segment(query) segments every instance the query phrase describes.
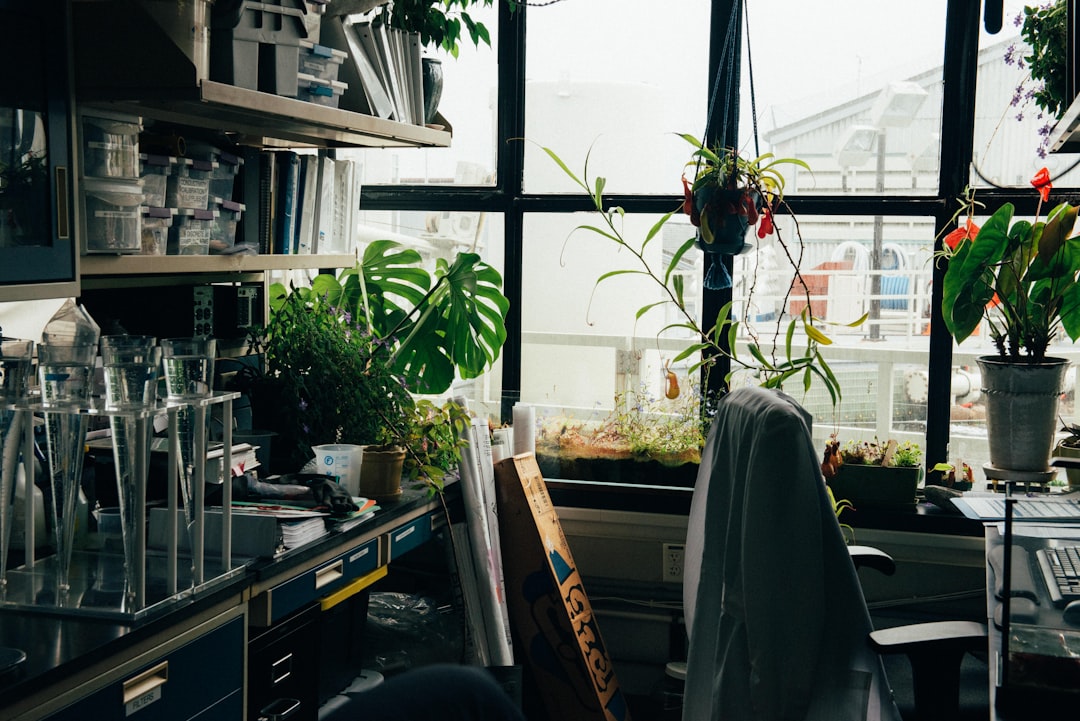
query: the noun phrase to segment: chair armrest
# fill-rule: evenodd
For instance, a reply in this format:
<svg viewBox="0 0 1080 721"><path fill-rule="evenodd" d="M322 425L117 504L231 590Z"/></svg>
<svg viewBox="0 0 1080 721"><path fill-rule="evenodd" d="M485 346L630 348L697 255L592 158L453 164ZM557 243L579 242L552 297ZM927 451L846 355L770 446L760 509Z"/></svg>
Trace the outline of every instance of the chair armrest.
<svg viewBox="0 0 1080 721"><path fill-rule="evenodd" d="M848 546L849 554L857 570L863 567L868 567L890 576L894 574L896 566L892 557L883 551L874 547L861 545Z"/></svg>
<svg viewBox="0 0 1080 721"><path fill-rule="evenodd" d="M871 646L879 653L906 653L911 665L916 716L921 721L955 721L959 708L961 663L966 653L988 653L988 630L986 624L964 621L941 621L900 626L872 631L869 635Z"/></svg>
<svg viewBox="0 0 1080 721"><path fill-rule="evenodd" d="M875 630L869 634L872 646L880 653L910 653L914 651L926 651L932 653L942 650L955 649L965 651L986 651L988 635L987 624L967 621L940 621L906 625Z"/></svg>

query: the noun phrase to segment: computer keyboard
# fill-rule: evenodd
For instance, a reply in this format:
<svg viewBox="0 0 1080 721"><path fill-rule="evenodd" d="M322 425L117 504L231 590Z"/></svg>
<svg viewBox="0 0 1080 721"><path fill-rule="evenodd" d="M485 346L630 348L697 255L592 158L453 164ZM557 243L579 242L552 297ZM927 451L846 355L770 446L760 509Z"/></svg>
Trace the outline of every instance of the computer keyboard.
<svg viewBox="0 0 1080 721"><path fill-rule="evenodd" d="M1055 606L1064 606L1070 601L1080 598L1080 546L1059 546L1040 549L1036 551L1036 556L1052 601Z"/></svg>

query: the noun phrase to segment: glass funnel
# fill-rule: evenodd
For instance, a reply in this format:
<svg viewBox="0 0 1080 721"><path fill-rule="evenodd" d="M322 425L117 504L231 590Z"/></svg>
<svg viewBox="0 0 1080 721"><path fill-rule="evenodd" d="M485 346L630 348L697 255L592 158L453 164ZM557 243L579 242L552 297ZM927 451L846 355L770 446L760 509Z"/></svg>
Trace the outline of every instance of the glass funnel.
<svg viewBox="0 0 1080 721"><path fill-rule="evenodd" d="M161 340L162 358L168 401L185 403L177 412L180 459L180 485L189 543L192 553L192 578L196 585L202 582L202 553L203 549L202 520L195 512L196 507L201 508L202 484L196 484L196 462L201 470L205 465L206 435L206 409L204 405L190 403L207 398L211 395L217 341L206 338L172 338Z"/></svg>
<svg viewBox="0 0 1080 721"><path fill-rule="evenodd" d="M75 508L80 490L87 425L86 409L91 399L93 370L97 351L96 344L41 344L38 348L40 386L46 429L50 483L52 494L51 512L56 539L57 582L58 596L63 597L69 588L69 572L76 522Z"/></svg>
<svg viewBox="0 0 1080 721"><path fill-rule="evenodd" d="M110 422L119 504L122 542L124 551L125 603L130 608L139 608L145 599L144 570L146 484L150 457L149 449L152 432L152 414L125 413L110 415ZM152 410L156 404L158 371L161 361L161 350L152 336L102 336L101 347L106 393L105 410L118 411Z"/></svg>

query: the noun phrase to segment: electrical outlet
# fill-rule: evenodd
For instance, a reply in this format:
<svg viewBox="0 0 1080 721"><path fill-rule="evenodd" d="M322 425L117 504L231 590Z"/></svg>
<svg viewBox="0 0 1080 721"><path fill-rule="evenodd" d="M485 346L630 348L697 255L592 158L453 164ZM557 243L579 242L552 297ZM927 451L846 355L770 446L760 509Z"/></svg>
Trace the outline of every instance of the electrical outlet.
<svg viewBox="0 0 1080 721"><path fill-rule="evenodd" d="M662 547L662 582L681 583L683 579L683 574L685 558L685 544L664 543Z"/></svg>

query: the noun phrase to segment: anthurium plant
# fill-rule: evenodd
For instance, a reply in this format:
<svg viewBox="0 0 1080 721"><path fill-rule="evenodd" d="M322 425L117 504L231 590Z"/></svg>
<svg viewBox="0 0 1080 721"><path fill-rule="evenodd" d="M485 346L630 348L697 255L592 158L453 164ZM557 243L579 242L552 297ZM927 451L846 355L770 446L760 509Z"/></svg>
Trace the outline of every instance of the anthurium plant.
<svg viewBox="0 0 1080 721"><path fill-rule="evenodd" d="M1056 205L1043 221L1039 219L1043 203L1048 201L1052 185L1048 172L1044 167L1030 182L1041 193L1035 221L1013 220L1014 206L1006 202L979 227L972 221L976 208L981 207L969 189L956 216L967 215L965 224L946 235L939 255L947 259L948 265L943 284L942 314L947 328L957 342L964 342L985 320L1000 360L1012 363L1039 363L1044 362L1049 344L1063 332L1074 342L1080 335L1080 286L1076 283L1080 269L1080 240L1072 236L1078 208L1067 203Z"/></svg>

